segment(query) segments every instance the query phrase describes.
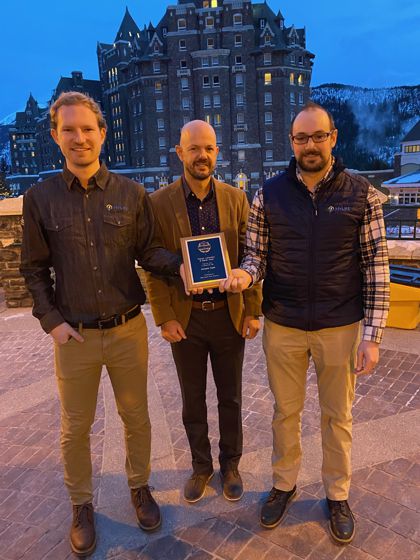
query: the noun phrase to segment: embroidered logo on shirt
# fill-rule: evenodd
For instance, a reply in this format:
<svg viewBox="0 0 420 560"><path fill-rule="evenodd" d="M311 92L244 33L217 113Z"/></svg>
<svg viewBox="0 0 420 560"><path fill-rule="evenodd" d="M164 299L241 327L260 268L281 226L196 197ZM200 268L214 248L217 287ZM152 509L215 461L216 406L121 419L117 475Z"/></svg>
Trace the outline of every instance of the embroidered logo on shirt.
<svg viewBox="0 0 420 560"><path fill-rule="evenodd" d="M330 205L327 209L327 210L330 214L333 212L347 212L351 210L351 208L350 206L346 206L340 205L334 206Z"/></svg>
<svg viewBox="0 0 420 560"><path fill-rule="evenodd" d="M113 205L108 203L107 205L106 203L106 208L109 212L113 211L115 212L128 211L128 207L127 207L123 205Z"/></svg>

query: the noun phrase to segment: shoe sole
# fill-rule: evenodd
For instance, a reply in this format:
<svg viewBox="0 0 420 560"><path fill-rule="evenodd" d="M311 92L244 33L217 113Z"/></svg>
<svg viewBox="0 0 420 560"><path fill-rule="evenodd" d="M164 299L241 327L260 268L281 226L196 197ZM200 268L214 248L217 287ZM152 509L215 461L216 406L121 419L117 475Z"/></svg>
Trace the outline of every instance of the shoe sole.
<svg viewBox="0 0 420 560"><path fill-rule="evenodd" d="M71 541L70 540L70 544L72 551L77 557L82 558L86 557L90 555L95 551L97 543L96 537L94 542L88 550L82 551L81 551L75 547Z"/></svg>
<svg viewBox="0 0 420 560"><path fill-rule="evenodd" d="M297 490L295 490L295 491L290 497L287 502L285 509L285 510L280 518L275 523L268 525L270 524L265 524L260 520L260 525L265 528L268 529L272 529L278 526L284 518L286 515L291 503L293 500L297 495Z"/></svg>
<svg viewBox="0 0 420 560"><path fill-rule="evenodd" d="M142 525L138 520L138 524L139 528L146 532L152 532L160 528L162 523L162 519L160 516L159 522L155 525L151 527Z"/></svg>
<svg viewBox="0 0 420 560"><path fill-rule="evenodd" d="M227 501L234 502L239 501L242 497L244 493L243 489L242 492L240 496L235 498L228 497L225 493L223 490L223 496ZM223 481L222 476L220 473L220 478L222 486L222 490L223 488Z"/></svg>
<svg viewBox="0 0 420 560"><path fill-rule="evenodd" d="M184 500L189 503L195 503L202 499L206 491L206 487L207 487L209 481L213 478L214 474L214 471L209 477L207 480L202 493L200 496L195 499L187 499L184 494Z"/></svg>
<svg viewBox="0 0 420 560"><path fill-rule="evenodd" d="M354 538L355 534L355 527L354 527L352 535L347 539L341 539L337 537L334 533L332 529L331 522L329 522L328 526L330 534L334 542L338 543L343 545L351 543ZM353 520L354 522L354 517Z"/></svg>

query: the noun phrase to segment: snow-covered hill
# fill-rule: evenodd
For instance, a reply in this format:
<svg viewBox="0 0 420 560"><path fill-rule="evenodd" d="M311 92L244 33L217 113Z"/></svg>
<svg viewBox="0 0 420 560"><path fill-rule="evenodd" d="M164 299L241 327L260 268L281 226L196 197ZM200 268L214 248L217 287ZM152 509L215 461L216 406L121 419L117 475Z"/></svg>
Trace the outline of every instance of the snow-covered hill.
<svg viewBox="0 0 420 560"><path fill-rule="evenodd" d="M333 114L339 133L339 141L336 149L349 167L360 169L374 169L392 167L394 153L398 151L401 140L420 118L420 86L404 86L389 88L379 88L371 89L339 84L326 84L312 88L312 99L329 110Z"/></svg>

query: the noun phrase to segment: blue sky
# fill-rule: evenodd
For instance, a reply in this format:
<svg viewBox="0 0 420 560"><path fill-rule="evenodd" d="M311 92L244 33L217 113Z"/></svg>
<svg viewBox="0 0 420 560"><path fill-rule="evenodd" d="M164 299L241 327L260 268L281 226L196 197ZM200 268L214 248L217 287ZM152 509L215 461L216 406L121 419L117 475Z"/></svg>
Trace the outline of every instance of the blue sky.
<svg viewBox="0 0 420 560"><path fill-rule="evenodd" d="M24 107L30 91L41 105L47 101L60 76L69 76L72 70L81 70L86 78L98 79L96 52L97 41L112 42L127 6L140 28L151 20L155 25L163 14L167 3L161 0L142 2L138 0L73 0L69 2L54 2L50 0L13 0L9 2L3 0L0 9L2 53L0 58L3 80L0 89L0 120L5 116ZM328 0L267 0L274 12L280 9L287 25L306 26L307 47L316 54L312 85L334 82L371 87L402 85L416 85L420 83L420 0L354 0L347 2Z"/></svg>

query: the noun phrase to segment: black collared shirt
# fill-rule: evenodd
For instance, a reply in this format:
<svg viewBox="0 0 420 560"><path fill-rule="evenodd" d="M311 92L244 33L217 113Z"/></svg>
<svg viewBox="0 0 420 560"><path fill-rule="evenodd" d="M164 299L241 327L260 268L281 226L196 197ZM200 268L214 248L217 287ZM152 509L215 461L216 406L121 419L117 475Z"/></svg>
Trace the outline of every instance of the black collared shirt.
<svg viewBox="0 0 420 560"><path fill-rule="evenodd" d="M144 303L145 297L135 266L136 259L143 268L156 274L167 275L176 275L182 259L153 242L154 230L154 218L149 198L141 185L125 177L112 173L102 164L99 170L89 181L87 189L83 188L76 177L66 168L59 174L29 189L24 197L23 212L24 221L21 272L34 299L33 315L40 319L42 326L47 333L65 320L73 323L88 322L125 312L134 305ZM51 276L51 267L55 273L55 285Z"/></svg>
<svg viewBox="0 0 420 560"><path fill-rule="evenodd" d="M220 226L218 210L213 178L211 178L209 191L205 198L201 200L192 192L184 176L182 179L188 214L191 230L193 236L216 233L220 233ZM205 291L204 293L193 297L194 301L217 301L226 299L226 294L221 294L218 289L214 289L212 295Z"/></svg>

